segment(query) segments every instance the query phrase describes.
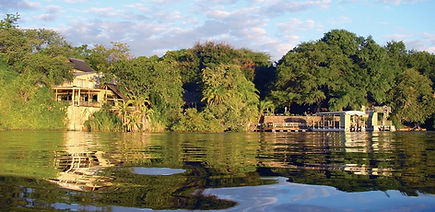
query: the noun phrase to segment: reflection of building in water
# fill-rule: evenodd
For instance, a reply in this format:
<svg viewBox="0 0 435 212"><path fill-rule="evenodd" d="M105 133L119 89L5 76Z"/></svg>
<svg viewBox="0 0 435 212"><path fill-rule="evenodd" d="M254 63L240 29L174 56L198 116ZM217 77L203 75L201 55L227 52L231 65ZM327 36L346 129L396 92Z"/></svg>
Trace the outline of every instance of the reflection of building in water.
<svg viewBox="0 0 435 212"><path fill-rule="evenodd" d="M262 155L258 156L259 164L267 167L274 168L327 171L341 171L348 172L359 175L382 176L392 176L393 169L389 165L391 149L391 134L382 132L366 133L352 133L324 132L322 133L310 133L298 134L304 136L303 138L299 137L291 137L297 134L289 134L287 138L282 134L276 138L268 138L267 144L262 150Z"/></svg>
<svg viewBox="0 0 435 212"><path fill-rule="evenodd" d="M379 138L380 134L379 132L374 132L370 134L365 133L351 134L345 134L344 141L345 149L347 153L364 153L365 158L365 162L370 160L383 161L388 161L388 158L380 158L386 153L391 152L391 140L386 136L382 138L382 142ZM376 167L376 165L371 164L367 164L345 163L344 166L344 170L358 175L381 176L392 176L393 169L388 167ZM383 154L375 154L378 152L382 152Z"/></svg>
<svg viewBox="0 0 435 212"><path fill-rule="evenodd" d="M100 151L90 150L89 147L90 145L83 133L71 132L67 132L65 144L66 150L57 152L56 155L56 166L60 172L57 175L56 179L51 179L48 181L55 183L64 188L81 191L97 190L111 185L112 178L98 175L104 168L110 167L113 165L103 156L104 152Z"/></svg>
<svg viewBox="0 0 435 212"><path fill-rule="evenodd" d="M344 171L347 171L352 173L353 174L361 175L378 176L392 176L393 169L391 168L377 168L371 167L365 164L360 165L358 164L345 164Z"/></svg>

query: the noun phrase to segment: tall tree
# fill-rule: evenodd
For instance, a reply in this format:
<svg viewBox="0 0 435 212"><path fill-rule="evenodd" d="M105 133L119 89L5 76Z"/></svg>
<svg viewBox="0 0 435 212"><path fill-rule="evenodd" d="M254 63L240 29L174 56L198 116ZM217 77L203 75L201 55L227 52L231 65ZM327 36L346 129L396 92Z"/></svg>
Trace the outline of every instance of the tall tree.
<svg viewBox="0 0 435 212"><path fill-rule="evenodd" d="M363 74L361 79L365 82L360 86L364 86L367 93L367 100L372 103L380 105L385 103L389 100L388 98L388 94L395 85L395 79L398 74L401 73L402 69L394 64L388 56L386 49L379 46L370 36L363 41L362 47L357 56L358 60L358 64Z"/></svg>
<svg viewBox="0 0 435 212"><path fill-rule="evenodd" d="M432 83L429 78L421 74L417 71L413 69L407 69L397 77L397 85L392 93L393 99L392 105L393 107L393 117L401 123L410 124L417 126L423 123L434 113L435 109L435 99L432 88Z"/></svg>
<svg viewBox="0 0 435 212"><path fill-rule="evenodd" d="M430 78L432 82L432 86L434 86L435 84L435 55L424 51L423 52L415 51L411 51L409 54L407 62L407 66L408 68L412 68L418 71L423 75Z"/></svg>
<svg viewBox="0 0 435 212"><path fill-rule="evenodd" d="M155 56L151 57L140 57L129 60L120 60L112 65L109 71L117 77L118 85L125 94L135 97L137 99L146 99L149 103L150 108L154 111L153 116L156 122L157 121L165 122L162 124L167 124L168 120L172 118L178 114L181 107L184 103L182 99L182 88L181 77L177 68L173 61L162 59Z"/></svg>
<svg viewBox="0 0 435 212"><path fill-rule="evenodd" d="M235 65L227 65L223 64L213 68L205 68L202 75L204 86L203 94L204 96L203 100L207 102L206 113L210 113L219 121L224 129L234 131L242 131L246 130L248 125L252 119L255 119L258 113L257 106L259 102L259 97L253 83L246 78L239 66Z"/></svg>
<svg viewBox="0 0 435 212"><path fill-rule="evenodd" d="M359 109L362 105L373 104L380 105L390 101L388 93L395 87L395 78L402 71L401 67L394 58L404 58L400 43L390 43L386 49L378 45L371 37L363 38L344 30L333 30L325 34L323 38L318 41L301 44L289 52L277 63L277 79L271 96L278 105L290 107L294 103L304 106L314 107L316 112L322 108L326 108L332 111L337 111L349 109Z"/></svg>

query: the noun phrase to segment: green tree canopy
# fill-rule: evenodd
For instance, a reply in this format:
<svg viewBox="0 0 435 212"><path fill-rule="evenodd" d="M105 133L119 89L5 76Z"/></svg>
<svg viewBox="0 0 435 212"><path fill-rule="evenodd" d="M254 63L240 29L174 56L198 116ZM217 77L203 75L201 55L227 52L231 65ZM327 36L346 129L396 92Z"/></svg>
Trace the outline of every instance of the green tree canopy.
<svg viewBox="0 0 435 212"><path fill-rule="evenodd" d="M324 37L318 41L301 44L289 52L278 62L277 69L277 79L271 95L277 105L290 107L294 103L310 108L315 107L314 112L324 108L335 111L347 109L359 109L362 105L373 104L382 104L388 101L388 93L393 88L396 75L400 72L400 68L394 66L389 57L386 50L377 44L371 37L363 38L344 30L332 30L324 35Z"/></svg>
<svg viewBox="0 0 435 212"><path fill-rule="evenodd" d="M165 123L178 114L181 107L184 103L182 99L182 92L183 92L180 73L174 62L153 56L154 57L140 57L129 60L121 60L113 64L110 70L117 78L118 85L123 92L129 96L149 100L151 108L154 110L154 115L157 121L161 121Z"/></svg>
<svg viewBox="0 0 435 212"><path fill-rule="evenodd" d="M393 111L393 115L396 120L402 123L409 123L414 125L418 125L424 123L426 119L430 117L434 113L435 109L435 98L432 89L432 82L428 78L421 74L417 71L413 69L407 69L397 77L397 85L392 93L393 97L393 103L392 101Z"/></svg>

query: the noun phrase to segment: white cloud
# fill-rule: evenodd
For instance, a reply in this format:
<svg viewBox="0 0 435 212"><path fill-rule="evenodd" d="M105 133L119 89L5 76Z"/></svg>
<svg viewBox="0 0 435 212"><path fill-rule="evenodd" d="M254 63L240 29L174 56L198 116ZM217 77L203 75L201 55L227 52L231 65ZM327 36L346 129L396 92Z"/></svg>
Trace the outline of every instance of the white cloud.
<svg viewBox="0 0 435 212"><path fill-rule="evenodd" d="M430 53L435 54L435 46L433 46L426 49L426 51L428 51Z"/></svg>
<svg viewBox="0 0 435 212"><path fill-rule="evenodd" d="M424 34L423 32L423 37L428 40L431 44L431 45L435 45L435 34L433 34L425 32Z"/></svg>
<svg viewBox="0 0 435 212"><path fill-rule="evenodd" d="M124 12L123 10L115 9L111 7L101 8L97 8L93 7L86 11L97 16L98 17L118 17L120 18L124 16L123 13Z"/></svg>
<svg viewBox="0 0 435 212"><path fill-rule="evenodd" d="M404 34L394 33L392 34L390 34L383 36L387 39L392 40L399 41L403 40L412 36L413 35L408 34Z"/></svg>
<svg viewBox="0 0 435 212"><path fill-rule="evenodd" d="M336 18L334 18L329 21L330 25L335 26L333 27L340 26L352 23L352 20L348 17L344 16L340 16Z"/></svg>
<svg viewBox="0 0 435 212"><path fill-rule="evenodd" d="M64 2L69 3L82 3L90 1L88 0L64 0Z"/></svg>
<svg viewBox="0 0 435 212"><path fill-rule="evenodd" d="M427 0L379 0L377 1L382 3L389 4L399 5L404 4L414 3L423 2Z"/></svg>
<svg viewBox="0 0 435 212"><path fill-rule="evenodd" d="M36 20L37 19L44 21L54 21L62 12L62 7L55 5L51 5L47 6L44 13L38 16L36 16Z"/></svg>
<svg viewBox="0 0 435 212"><path fill-rule="evenodd" d="M31 2L27 0L0 0L0 11L6 12L20 10L32 9L36 9L40 8L41 5L38 3Z"/></svg>
<svg viewBox="0 0 435 212"><path fill-rule="evenodd" d="M400 5L401 1L402 0L378 0L379 2L391 4Z"/></svg>
<svg viewBox="0 0 435 212"><path fill-rule="evenodd" d="M301 20L296 18L292 18L290 21L283 23L281 23L277 24L280 29L282 33L287 34L291 34L296 33L300 31L306 31L314 29L315 25L315 21L310 19L306 20Z"/></svg>
<svg viewBox="0 0 435 212"><path fill-rule="evenodd" d="M404 40L405 46L406 44L407 49L412 50L410 49L414 50L423 51L426 49L426 45L424 41L422 40Z"/></svg>
<svg viewBox="0 0 435 212"><path fill-rule="evenodd" d="M424 33L403 33L405 34L395 33L383 36L389 40L399 41L403 41L405 44L408 50L427 51L431 53L435 53L435 34L426 32Z"/></svg>
<svg viewBox="0 0 435 212"><path fill-rule="evenodd" d="M307 40L306 36L313 33L318 34L328 29L346 26L352 22L351 16L328 16L321 19L302 18L294 14L299 14L309 10L322 10L332 8L342 3L368 3L370 0L343 0L338 2L330 0L301 0L297 1L281 0L237 0L198 0L192 1L170 0L158 0L127 2L120 7L107 4L103 6L85 7L75 13L81 19L69 19L60 31L69 40L75 45L80 44L108 44L112 42L124 42L128 43L134 55L139 56L143 55L148 56L155 54L162 55L168 50L190 48L198 41L212 40L225 42L237 48L248 48L255 51L266 52L270 54L274 60L279 60L283 55L303 41ZM435 40L428 33L423 44L409 41L416 40L413 35L398 31L402 34L392 34L385 36L390 39L397 40L408 40L410 46L429 49L433 44L428 45L428 41L435 42ZM55 18L55 12L51 13L46 11L45 21ZM395 1L386 0L384 4L394 4ZM399 4L413 1L399 0Z"/></svg>
<svg viewBox="0 0 435 212"><path fill-rule="evenodd" d="M272 15L273 14L278 15L283 13L292 12L296 12L317 8L323 8L323 9L327 8L331 5L332 1L330 0L322 0L300 1L294 1L278 0L280 1L275 1L270 5L268 6L266 10L265 9L266 14Z"/></svg>

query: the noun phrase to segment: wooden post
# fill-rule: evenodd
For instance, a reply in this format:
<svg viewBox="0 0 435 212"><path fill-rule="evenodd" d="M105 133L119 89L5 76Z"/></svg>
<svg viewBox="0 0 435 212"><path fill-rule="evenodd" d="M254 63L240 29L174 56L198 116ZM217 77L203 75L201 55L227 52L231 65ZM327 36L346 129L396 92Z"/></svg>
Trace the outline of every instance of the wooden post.
<svg viewBox="0 0 435 212"><path fill-rule="evenodd" d="M75 90L76 89L72 88L72 106L74 106L75 102Z"/></svg>
<svg viewBox="0 0 435 212"><path fill-rule="evenodd" d="M79 87L78 92L78 102L77 106L80 106L80 101L81 95L80 97L81 94L80 93L81 89Z"/></svg>

